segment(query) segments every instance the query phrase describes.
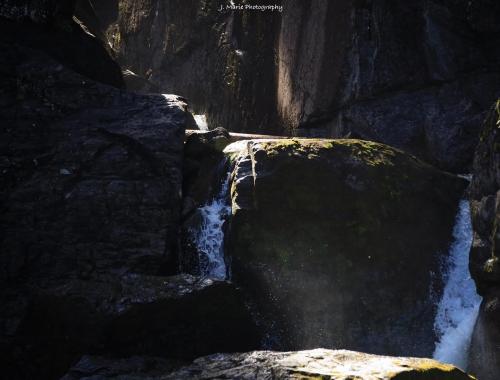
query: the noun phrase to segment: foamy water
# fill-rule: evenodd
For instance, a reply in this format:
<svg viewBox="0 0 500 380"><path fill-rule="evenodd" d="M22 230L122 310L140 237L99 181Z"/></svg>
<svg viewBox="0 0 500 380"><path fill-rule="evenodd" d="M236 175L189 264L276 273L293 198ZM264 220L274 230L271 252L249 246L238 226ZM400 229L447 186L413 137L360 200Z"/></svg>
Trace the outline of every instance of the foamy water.
<svg viewBox="0 0 500 380"><path fill-rule="evenodd" d="M227 275L227 270L224 258L224 249L223 245L224 237L223 224L231 212L230 202L228 193L230 180L230 175L227 175L222 185L220 192L215 198L199 209L202 219L199 230L195 232L195 242L200 256L201 270L203 276L220 279L225 279Z"/></svg>
<svg viewBox="0 0 500 380"><path fill-rule="evenodd" d="M470 343L481 300L481 297L477 294L475 284L469 273L469 252L472 241L472 230L469 204L467 200L462 200L459 205L459 210L457 215L453 232L453 242L450 248L449 256L445 264L445 286L443 296L438 305L438 310L434 325L438 338L433 356L437 360L455 365L465 370L467 366Z"/></svg>

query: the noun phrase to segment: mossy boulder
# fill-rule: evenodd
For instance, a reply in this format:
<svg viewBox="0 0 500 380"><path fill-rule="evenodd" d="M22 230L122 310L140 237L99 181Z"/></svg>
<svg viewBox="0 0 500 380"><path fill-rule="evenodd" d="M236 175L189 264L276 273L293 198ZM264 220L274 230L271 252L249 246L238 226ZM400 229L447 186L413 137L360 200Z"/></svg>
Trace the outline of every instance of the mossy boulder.
<svg viewBox="0 0 500 380"><path fill-rule="evenodd" d="M465 186L465 180L438 170L400 151L385 145L361 140L339 140L287 139L279 140L241 141L228 146L225 151L234 163L232 186L232 218L226 238L227 253L232 261L233 280L244 288L256 305L263 334L268 345L285 349L298 349L318 347L351 349L376 353L424 356L431 356L434 346L433 324L436 299L440 291L440 261L447 252L458 201Z"/></svg>

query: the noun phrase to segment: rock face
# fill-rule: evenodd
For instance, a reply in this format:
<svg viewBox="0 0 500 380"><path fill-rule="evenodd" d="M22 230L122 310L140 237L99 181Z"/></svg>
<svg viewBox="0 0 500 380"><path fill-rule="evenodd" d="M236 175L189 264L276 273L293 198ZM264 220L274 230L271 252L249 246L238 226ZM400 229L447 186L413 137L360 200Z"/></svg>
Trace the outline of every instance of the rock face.
<svg viewBox="0 0 500 380"><path fill-rule="evenodd" d="M0 312L0 347L3 357L14 355L13 365L29 368L34 359L24 355L23 349L41 342L18 342L20 329L39 295L47 289L59 288L78 280L92 286L94 277L105 275L146 274L164 274L177 272L178 237L181 197L183 140L187 116L186 105L175 96L143 95L122 92L113 87L97 83L70 70L41 52L18 45L1 43L0 142L0 268L0 301L2 305ZM86 310L67 309L67 318L81 321ZM42 372L27 377L45 378L48 374ZM58 350L59 345L53 341L48 349ZM47 327L56 321L46 319ZM15 375L10 378L23 378Z"/></svg>
<svg viewBox="0 0 500 380"><path fill-rule="evenodd" d="M184 128L187 119L186 104L172 96L155 95L145 96L121 92L111 87L98 84L72 72L38 52L4 44L1 68L8 74L2 78L2 117L1 140L2 212L1 219L3 236L1 254L3 279L17 278L21 274L49 277L51 272L84 275L111 269L119 273L131 271L153 273L158 272L162 265L175 258L181 190Z"/></svg>
<svg viewBox="0 0 500 380"><path fill-rule="evenodd" d="M198 359L192 364L164 377L152 377L152 379L257 379L261 380L282 379L321 379L344 380L352 379L367 380L388 380L392 379L419 380L462 380L474 379L455 367L443 364L429 359L403 358L369 355L351 351L340 350L336 351L321 349L293 352L276 352L262 351L240 354L219 354Z"/></svg>
<svg viewBox="0 0 500 380"><path fill-rule="evenodd" d="M232 217L227 235L227 252L232 261L233 280L244 288L256 303L262 315L258 319L263 328L268 346L289 349L321 347L354 349L374 353L401 355L430 356L434 348L433 329L436 296L440 288L439 261L447 251L458 200L465 185L461 179L435 169L402 152L380 144L358 140L289 140L242 141L228 146L225 151L235 163L232 182Z"/></svg>
<svg viewBox="0 0 500 380"><path fill-rule="evenodd" d="M207 113L209 124L237 131L331 137L356 137L383 142L414 153L447 170L467 172L479 134L479 125L500 87L500 56L498 51L500 6L495 0L415 1L410 5L396 2L353 1L256 1L251 4L282 4L282 11L231 10L217 11L220 4L201 0L184 2L151 0L137 1L122 0L115 21L108 29L109 39L114 41L119 61L126 67L158 84L162 91L179 93L189 98L198 113ZM237 5L251 2L236 0Z"/></svg>
<svg viewBox="0 0 500 380"><path fill-rule="evenodd" d="M479 132L478 126L486 110L499 88L500 73L497 68L500 56L492 52L490 42L499 40L500 28L483 15L499 15L500 7L492 1L445 1L416 1L409 5L396 2L352 1L327 1L311 3L296 1L285 1L279 42L278 111L288 128L299 128L298 132L336 136L349 135L382 142L415 153L446 169L463 170L471 159ZM311 56L316 65L310 65Z"/></svg>
<svg viewBox="0 0 500 380"><path fill-rule="evenodd" d="M470 268L472 275L476 282L479 294L483 295L483 301L473 337L471 352L471 370L478 375L480 379L491 380L496 379L500 371L500 233L498 227L500 223L500 101L497 101L486 121L476 153L474 163L473 179L469 189L471 201L472 219L474 231L474 238L470 256Z"/></svg>
<svg viewBox="0 0 500 380"><path fill-rule="evenodd" d="M171 1L142 0L138 1L121 1L116 20L108 27L108 37L117 53L117 58L121 65L157 84L162 92L174 93L178 90L188 98L196 113L207 114L210 125L234 128L239 131L269 131L277 132L281 130L277 123L274 110L275 98L274 56L275 30L279 23L279 13L268 14L261 12L219 12L220 3L205 0ZM96 9L99 16L101 10Z"/></svg>

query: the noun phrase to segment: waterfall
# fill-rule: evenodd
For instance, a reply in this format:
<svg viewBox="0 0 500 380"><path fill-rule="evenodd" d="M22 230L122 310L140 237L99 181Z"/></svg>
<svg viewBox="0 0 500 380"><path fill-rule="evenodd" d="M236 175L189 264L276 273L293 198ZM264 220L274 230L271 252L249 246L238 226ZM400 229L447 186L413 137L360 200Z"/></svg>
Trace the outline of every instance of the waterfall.
<svg viewBox="0 0 500 380"><path fill-rule="evenodd" d="M194 238L196 246L200 256L199 259L202 275L213 278L221 279L225 279L227 275L227 271L224 256L224 246L223 248L224 235L223 226L224 222L231 212L230 199L228 194L231 175L229 172L222 184L220 191L213 199L199 209L200 214L202 219L198 230L194 232Z"/></svg>
<svg viewBox="0 0 500 380"><path fill-rule="evenodd" d="M434 325L438 338L433 356L437 360L455 365L465 370L467 366L468 352L475 323L478 314L481 298L476 292L475 284L469 273L469 252L472 241L472 230L469 204L467 200L462 200L459 205L459 210L457 214L453 234L453 242L450 248L449 256L445 264L445 286L443 295L438 305L438 309Z"/></svg>

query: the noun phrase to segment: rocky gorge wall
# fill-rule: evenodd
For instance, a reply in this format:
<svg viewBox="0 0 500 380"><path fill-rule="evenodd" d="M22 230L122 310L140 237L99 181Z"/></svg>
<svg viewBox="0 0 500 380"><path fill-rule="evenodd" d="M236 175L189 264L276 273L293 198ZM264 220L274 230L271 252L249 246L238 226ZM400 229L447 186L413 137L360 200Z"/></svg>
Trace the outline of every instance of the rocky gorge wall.
<svg viewBox="0 0 500 380"><path fill-rule="evenodd" d="M184 268L179 241L183 221L216 190L213 166L220 163L222 148L232 137L225 131L212 131L184 143L185 131L193 122L184 96L127 92L114 55L144 63L135 50L154 55L162 70L139 71L138 86L163 75L173 83L191 83L196 102L203 101L228 122L283 131L282 114L288 113L294 118L295 81L279 76L278 70L269 70L268 52L304 37L293 28L282 34L282 15L263 18L258 13L219 13L211 2L96 2L44 0L7 0L0 3L0 181L0 353L3 377L15 379L58 379L71 367L65 378L210 378L227 377L264 378L329 377L344 376L421 379L471 378L459 369L425 359L391 358L344 351L319 350L284 353L254 351L243 354L220 354L262 349L262 328L248 306L248 289L262 305L272 301L282 317L288 346L341 345L378 352L429 354L433 346L432 320L434 305L431 291L442 286L431 274L448 245L455 208L466 182L392 147L355 139L337 141L288 139L264 143L246 142L230 177L235 215L227 241L234 264L232 282L181 273ZM339 2L323 16L330 3L297 3L291 19L308 23L306 41L326 24L327 17L337 17L339 32L347 31L344 16L350 5ZM308 70L302 57L290 57L286 67L299 66L305 90L315 92L306 84L323 77L340 85L345 75L332 78L326 64ZM483 312L488 340L477 340L495 345L494 297L489 297ZM495 294L491 273L496 273L494 259L481 286L483 294ZM326 61L321 38L306 46L318 62ZM278 113L278 81L292 88ZM479 151L494 157L496 141L488 136ZM481 170L495 160L485 159L477 167L487 183L494 170ZM172 49L169 58L179 54L169 67L162 59L165 45ZM130 21L131 35L121 34L119 18ZM201 80L190 71L193 64L204 74L208 68L215 69ZM481 231L481 220L476 228L486 247L490 230ZM202 83L215 97L203 100L208 92L196 91ZM141 36L122 54L123 43L135 37ZM153 43L157 36L166 35L166 45ZM188 53L193 46L200 52L198 58ZM175 71L184 61L189 64L184 71ZM410 275L416 276L414 287L406 281ZM342 32L325 38L346 38ZM319 96L308 106L323 103ZM194 36L193 45L181 42ZM220 82L226 89L219 99ZM323 22L309 23L313 15ZM159 16L172 16L166 24ZM487 345L479 349L494 354ZM271 55L276 69L278 55ZM402 302L404 311L392 306ZM372 296L377 285L381 294ZM419 331L407 333L407 326Z"/></svg>
<svg viewBox="0 0 500 380"><path fill-rule="evenodd" d="M162 91L180 93L189 98L196 112L207 114L210 125L224 127L232 131L283 133L294 135L332 137L356 137L383 142L412 152L445 169L461 172L468 172L486 110L497 95L500 82L500 56L498 52L500 6L493 0L457 1L417 1L410 4L396 1L256 1L251 4L280 3L283 7L282 13L244 10L218 12L221 1L123 1L108 32L121 65L155 82Z"/></svg>
<svg viewBox="0 0 500 380"><path fill-rule="evenodd" d="M495 379L500 372L500 263L499 259L500 247L500 176L500 100L493 106L485 123L477 149L474 161L474 171L473 180L469 189L474 231L474 238L471 250L470 263L471 272L478 287L478 291L483 297L482 303L472 342L471 361L471 369L477 374L480 379Z"/></svg>

